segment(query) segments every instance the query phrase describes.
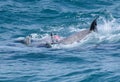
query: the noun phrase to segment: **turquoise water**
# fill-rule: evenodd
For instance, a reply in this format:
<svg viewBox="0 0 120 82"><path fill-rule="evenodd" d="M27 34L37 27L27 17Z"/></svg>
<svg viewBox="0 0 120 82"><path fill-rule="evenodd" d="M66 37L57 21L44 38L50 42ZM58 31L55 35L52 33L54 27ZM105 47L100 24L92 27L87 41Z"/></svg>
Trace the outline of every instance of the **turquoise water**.
<svg viewBox="0 0 120 82"><path fill-rule="evenodd" d="M120 0L0 0L0 82L120 82L120 23ZM98 20L98 33L92 33L79 43L68 45L56 45L51 48L29 47L22 44L16 43L13 41L17 38L24 37L31 34L35 35L43 36L43 37L52 32L56 33L64 37L68 36L76 32L89 28L91 22L96 16L100 16Z"/></svg>

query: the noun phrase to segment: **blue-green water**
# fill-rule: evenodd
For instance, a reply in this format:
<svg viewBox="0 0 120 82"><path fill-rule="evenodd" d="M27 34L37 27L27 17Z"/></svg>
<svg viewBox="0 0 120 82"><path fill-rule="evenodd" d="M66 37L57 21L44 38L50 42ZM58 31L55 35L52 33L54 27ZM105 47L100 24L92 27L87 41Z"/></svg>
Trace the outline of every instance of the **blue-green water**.
<svg viewBox="0 0 120 82"><path fill-rule="evenodd" d="M0 82L120 82L120 23L120 0L0 0ZM86 39L77 44L64 46L55 46L49 49L47 48L43 48L29 47L18 43L14 43L15 38L24 37L30 34L34 34L43 35L43 36L52 32L56 33L64 37L65 37L75 32L85 29L89 28L91 21L98 15L100 16L98 20L98 33L93 33L89 35Z"/></svg>

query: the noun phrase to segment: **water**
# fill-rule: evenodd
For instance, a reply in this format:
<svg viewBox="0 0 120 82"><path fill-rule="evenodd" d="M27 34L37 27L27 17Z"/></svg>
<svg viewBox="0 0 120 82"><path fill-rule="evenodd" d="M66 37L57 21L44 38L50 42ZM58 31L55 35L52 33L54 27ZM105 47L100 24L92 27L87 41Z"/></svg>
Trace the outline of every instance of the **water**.
<svg viewBox="0 0 120 82"><path fill-rule="evenodd" d="M93 1L87 0L0 0L0 82L120 82L120 23L120 1L118 0L91 0ZM65 46L63 45L57 45L52 48L46 48L28 47L22 44L14 43L15 38L24 37L31 34L36 34L41 36L45 36L52 32L56 33L64 37L68 36L73 33L84 29L88 29L93 19L98 15L100 16L98 20L98 33L92 33L79 43L74 44Z"/></svg>

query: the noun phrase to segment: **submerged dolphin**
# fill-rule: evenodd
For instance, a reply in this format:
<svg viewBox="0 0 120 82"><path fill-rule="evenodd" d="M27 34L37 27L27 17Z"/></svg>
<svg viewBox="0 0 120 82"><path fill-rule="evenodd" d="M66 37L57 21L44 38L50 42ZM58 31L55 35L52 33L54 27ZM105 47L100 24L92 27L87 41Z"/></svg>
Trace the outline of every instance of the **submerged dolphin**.
<svg viewBox="0 0 120 82"><path fill-rule="evenodd" d="M96 32L97 30L97 21L96 21L98 17L96 19L95 18L91 24L90 29L85 30L81 31L69 36L70 37L65 38L58 43L62 44L66 44L65 45L74 43L75 42L79 42L83 39L89 34L93 31Z"/></svg>

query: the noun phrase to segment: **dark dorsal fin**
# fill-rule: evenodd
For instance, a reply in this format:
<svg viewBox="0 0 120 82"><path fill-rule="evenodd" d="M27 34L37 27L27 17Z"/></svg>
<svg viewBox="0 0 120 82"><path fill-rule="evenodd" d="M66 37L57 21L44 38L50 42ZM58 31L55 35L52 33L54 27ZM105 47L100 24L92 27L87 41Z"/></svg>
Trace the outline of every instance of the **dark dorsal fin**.
<svg viewBox="0 0 120 82"><path fill-rule="evenodd" d="M97 31L97 19L100 17L98 16L97 18L92 21L94 22L92 22L90 27L90 31Z"/></svg>

